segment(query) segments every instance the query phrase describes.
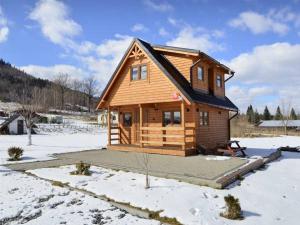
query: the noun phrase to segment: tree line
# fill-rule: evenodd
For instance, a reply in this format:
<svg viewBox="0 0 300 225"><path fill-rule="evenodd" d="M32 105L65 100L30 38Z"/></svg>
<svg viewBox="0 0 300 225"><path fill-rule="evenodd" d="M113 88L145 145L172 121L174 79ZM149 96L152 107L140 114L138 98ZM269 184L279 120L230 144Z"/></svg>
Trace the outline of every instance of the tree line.
<svg viewBox="0 0 300 225"><path fill-rule="evenodd" d="M249 105L246 112L247 119L249 123L256 124L260 122L258 121L265 120L295 120L299 119L299 117L294 109L295 108L290 107L286 108L287 107L283 106L282 105L283 111L280 106L278 106L275 112L275 114L271 114L267 106L265 106L263 113L259 113L257 109L254 110L252 105Z"/></svg>
<svg viewBox="0 0 300 225"><path fill-rule="evenodd" d="M98 90L98 83L94 76L90 76L80 79L72 78L70 74L66 74L62 73L55 76L52 80L48 80L34 77L4 61L3 59L0 59L0 101L22 103L24 98L31 98L38 88L40 97L39 104L46 111L51 108L60 109L69 109L76 110L93 111L97 101L96 95Z"/></svg>

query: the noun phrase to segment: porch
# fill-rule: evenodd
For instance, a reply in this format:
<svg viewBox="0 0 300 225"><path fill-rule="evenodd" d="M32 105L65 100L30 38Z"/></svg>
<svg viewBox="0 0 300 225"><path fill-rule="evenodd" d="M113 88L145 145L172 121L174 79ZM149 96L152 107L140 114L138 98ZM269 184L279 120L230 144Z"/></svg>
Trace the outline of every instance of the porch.
<svg viewBox="0 0 300 225"><path fill-rule="evenodd" d="M107 110L108 112L108 150L127 151L159 154L168 155L185 156L197 154L196 147L196 134L195 123L196 119L195 106L193 105L188 106L182 101L150 104L145 104L109 107ZM112 124L111 111L115 111L118 116L117 122Z"/></svg>

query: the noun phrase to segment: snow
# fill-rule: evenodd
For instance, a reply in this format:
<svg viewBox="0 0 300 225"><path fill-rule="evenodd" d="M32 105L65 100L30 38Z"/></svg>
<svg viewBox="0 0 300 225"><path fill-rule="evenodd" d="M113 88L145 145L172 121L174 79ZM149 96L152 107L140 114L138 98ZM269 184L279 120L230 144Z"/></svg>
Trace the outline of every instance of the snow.
<svg viewBox="0 0 300 225"><path fill-rule="evenodd" d="M80 151L94 149L100 149L106 146L107 142L107 133L105 129L96 128L99 130L97 132L89 133L77 132L79 133L58 133L58 132L42 134L32 135L33 145L31 146L27 146L27 135L0 135L0 164L17 163L29 162L36 161L49 160L54 159L51 155L55 153L60 153ZM23 158L21 161L15 162L11 161L7 161L8 157L7 153L7 149L13 146L21 147L24 149Z"/></svg>
<svg viewBox="0 0 300 225"><path fill-rule="evenodd" d="M118 209L106 202L76 191L69 191L69 189L52 186L49 182L21 173L12 171L0 166L0 178L1 182L0 195L0 224L21 224L25 223L29 225L54 224L105 224L122 225L126 224L139 225L155 225L159 224L157 221L142 219L128 214L123 211ZM6 223L5 220L10 220L11 222Z"/></svg>
<svg viewBox="0 0 300 225"><path fill-rule="evenodd" d="M29 171L41 177L67 182L72 186L88 190L99 195L105 195L117 201L123 202L127 202L134 206L157 211L162 210L161 216L175 217L179 221L184 224L193 225L204 225L208 224L212 225L237 224L247 225L260 224L269 224L294 225L298 224L298 216L300 205L300 153L283 152L283 157L276 161L269 164L266 169L257 171L246 176L244 180L235 184L224 190L218 190L207 187L194 185L169 179L150 177L151 188L146 190L144 187L145 183L145 176L141 174L119 171L110 170L98 167L91 167L93 174L89 177L68 175L70 171L74 170L74 166L66 166L58 168L48 168ZM300 144L300 137L295 137L284 136L272 138L239 138L241 146L248 146L247 154L255 155L255 153L265 153L278 147L287 145L296 146ZM223 197L229 194L239 198L245 219L240 221L234 221L228 220L219 216L220 212L224 211L225 204Z"/></svg>

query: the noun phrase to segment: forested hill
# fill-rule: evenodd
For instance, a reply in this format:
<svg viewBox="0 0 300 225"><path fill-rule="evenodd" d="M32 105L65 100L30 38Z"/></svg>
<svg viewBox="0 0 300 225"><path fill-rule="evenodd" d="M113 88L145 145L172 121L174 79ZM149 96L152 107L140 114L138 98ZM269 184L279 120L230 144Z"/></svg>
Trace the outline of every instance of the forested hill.
<svg viewBox="0 0 300 225"><path fill-rule="evenodd" d="M14 67L9 63L5 62L4 60L0 59L0 100L3 101L18 101L21 95L26 84L29 88L33 89L35 87L41 88L41 89L50 87L52 83L50 81L34 77Z"/></svg>
<svg viewBox="0 0 300 225"><path fill-rule="evenodd" d="M94 110L97 99L93 96L96 90L96 80L94 77L90 78L86 78L86 80L73 80L69 74L60 74L52 81L35 77L24 72L1 59L0 60L0 101L7 102L16 102L20 103L25 98L31 98L33 91L38 89L39 93L42 97L38 103L46 109L52 108L76 110L82 110L86 108Z"/></svg>

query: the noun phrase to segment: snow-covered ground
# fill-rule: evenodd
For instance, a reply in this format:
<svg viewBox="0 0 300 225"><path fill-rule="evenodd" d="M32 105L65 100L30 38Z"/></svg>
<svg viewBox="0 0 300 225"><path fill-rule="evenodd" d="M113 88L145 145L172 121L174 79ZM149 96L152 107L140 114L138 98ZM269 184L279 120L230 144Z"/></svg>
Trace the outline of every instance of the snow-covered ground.
<svg viewBox="0 0 300 225"><path fill-rule="evenodd" d="M97 133L96 131L89 133L84 132L70 133L62 133L54 132L42 134L32 135L33 146L27 146L27 135L0 135L0 165L2 164L23 162L38 161L53 159L50 155L57 153L61 153L79 151L93 149L98 149L106 146L107 142L107 134L106 130L97 127ZM22 147L24 150L23 159L17 162L7 161L8 158L7 149L13 146Z"/></svg>
<svg viewBox="0 0 300 225"><path fill-rule="evenodd" d="M295 225L299 223L300 194L300 154L284 152L282 158L268 165L266 169L257 171L248 175L239 185L237 183L225 190L216 190L208 187L204 187L185 183L170 179L151 177L151 188L147 190L144 189L145 178L144 175L127 172L109 170L97 167L92 167L93 174L89 177L68 175L70 171L75 169L70 166L55 168L40 169L29 171L41 177L67 182L72 186L88 190L100 195L105 195L117 201L127 202L134 206L157 211L162 210L161 216L174 217L183 224L194 225L244 224L242 225L266 224ZM241 145L249 147L248 155L252 151L260 152L286 145L297 146L300 144L300 137L290 137L284 136L273 138L258 138L240 139ZM233 221L225 219L219 216L219 213L223 211L225 206L223 197L228 194L231 194L239 198L245 219L241 221Z"/></svg>
<svg viewBox="0 0 300 225"><path fill-rule="evenodd" d="M32 225L52 225L67 224L71 225L84 224L102 224L123 225L127 224L138 225L158 225L159 223L155 221L142 219L126 213L118 209L103 201L75 191L69 191L68 189L50 185L50 183L21 173L12 171L0 166L0 178L1 182L0 195L0 224L7 225L25 224Z"/></svg>

